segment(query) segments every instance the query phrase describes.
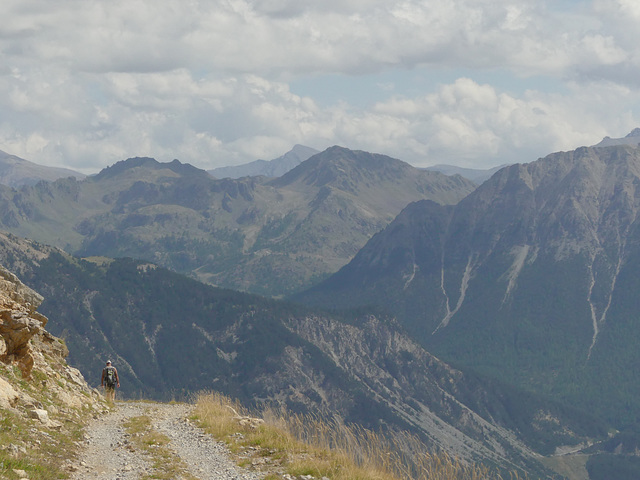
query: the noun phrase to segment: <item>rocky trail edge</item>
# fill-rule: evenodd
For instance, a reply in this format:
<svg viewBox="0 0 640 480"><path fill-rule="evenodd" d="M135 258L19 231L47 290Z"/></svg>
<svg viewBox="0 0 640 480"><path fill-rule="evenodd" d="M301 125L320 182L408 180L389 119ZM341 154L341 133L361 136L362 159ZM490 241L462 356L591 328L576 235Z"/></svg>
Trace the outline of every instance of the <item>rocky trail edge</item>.
<svg viewBox="0 0 640 480"><path fill-rule="evenodd" d="M183 464L185 470L179 478L191 480L256 480L265 478L266 473L254 471L237 466L224 443L219 442L192 423L189 419L193 406L188 404L170 404L139 402L116 402L115 407L107 414L94 419L87 428L85 436L85 447L77 464L72 467L71 480L133 480L148 478L166 478L155 476L157 458L137 446L125 428L125 424L135 418L145 416L150 418L153 430L167 437L169 441L163 447L171 451L175 462Z"/></svg>

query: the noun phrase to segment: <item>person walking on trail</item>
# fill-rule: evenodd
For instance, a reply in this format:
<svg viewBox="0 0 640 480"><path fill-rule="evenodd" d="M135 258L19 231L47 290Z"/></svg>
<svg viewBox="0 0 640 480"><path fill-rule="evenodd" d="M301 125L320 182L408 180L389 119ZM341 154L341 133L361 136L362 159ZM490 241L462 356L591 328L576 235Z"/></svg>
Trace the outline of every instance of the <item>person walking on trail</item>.
<svg viewBox="0 0 640 480"><path fill-rule="evenodd" d="M115 399L115 388L120 386L118 374L117 369L111 365L111 361L109 359L102 371L101 382L101 386L105 388L106 399L113 402Z"/></svg>

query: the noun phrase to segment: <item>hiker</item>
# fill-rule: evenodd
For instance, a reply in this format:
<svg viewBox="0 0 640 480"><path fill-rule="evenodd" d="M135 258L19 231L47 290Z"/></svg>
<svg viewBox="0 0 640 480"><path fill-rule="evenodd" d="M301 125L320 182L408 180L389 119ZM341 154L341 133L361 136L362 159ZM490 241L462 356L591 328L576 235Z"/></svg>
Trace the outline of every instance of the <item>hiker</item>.
<svg viewBox="0 0 640 480"><path fill-rule="evenodd" d="M107 400L114 401L115 399L115 388L120 386L118 374L117 369L111 365L111 361L109 359L106 363L106 365L102 371L101 384L105 389Z"/></svg>

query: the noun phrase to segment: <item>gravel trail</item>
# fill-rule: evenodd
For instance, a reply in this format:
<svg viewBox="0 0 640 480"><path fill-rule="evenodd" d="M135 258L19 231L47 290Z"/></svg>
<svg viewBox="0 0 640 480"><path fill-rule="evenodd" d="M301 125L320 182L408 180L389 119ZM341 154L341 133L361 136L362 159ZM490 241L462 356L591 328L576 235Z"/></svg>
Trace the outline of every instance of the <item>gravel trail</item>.
<svg viewBox="0 0 640 480"><path fill-rule="evenodd" d="M153 472L152 466L145 454L132 446L122 424L130 418L145 415L151 418L155 429L170 438L169 448L188 466L189 473L200 480L258 480L264 478L265 474L237 467L230 457L225 446L208 435L186 419L194 406L185 404L167 404L139 402L117 402L115 409L103 416L93 420L87 429L86 440L86 447L79 462L71 476L72 480L135 480L150 476Z"/></svg>

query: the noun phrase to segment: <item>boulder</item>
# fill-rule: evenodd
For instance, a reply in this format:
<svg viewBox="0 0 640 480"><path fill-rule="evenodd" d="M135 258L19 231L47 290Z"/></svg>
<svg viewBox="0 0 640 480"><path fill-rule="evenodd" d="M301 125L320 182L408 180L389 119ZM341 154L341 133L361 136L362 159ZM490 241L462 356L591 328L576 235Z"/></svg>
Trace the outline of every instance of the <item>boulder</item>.
<svg viewBox="0 0 640 480"><path fill-rule="evenodd" d="M31 410L29 410L29 417L33 419L36 419L42 423L42 424L47 425L49 422L49 418L47 410L35 408Z"/></svg>
<svg viewBox="0 0 640 480"><path fill-rule="evenodd" d="M19 395L17 391L6 381L2 378L0 378L0 408L5 409L13 408L17 403L19 399Z"/></svg>

